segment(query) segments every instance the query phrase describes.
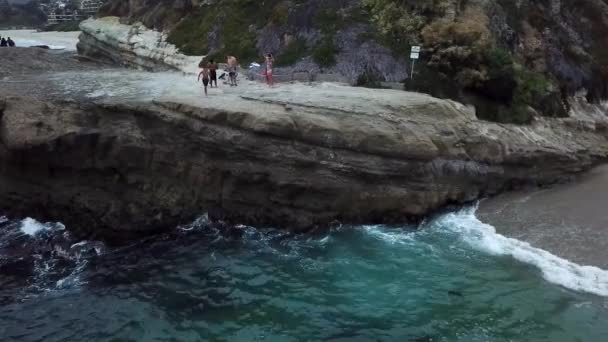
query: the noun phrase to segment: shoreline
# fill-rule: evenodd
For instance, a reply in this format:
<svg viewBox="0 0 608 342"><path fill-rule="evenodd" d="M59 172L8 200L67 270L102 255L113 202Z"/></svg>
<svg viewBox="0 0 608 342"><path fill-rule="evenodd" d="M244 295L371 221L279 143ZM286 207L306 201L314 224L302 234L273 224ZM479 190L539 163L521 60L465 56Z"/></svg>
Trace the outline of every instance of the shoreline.
<svg viewBox="0 0 608 342"><path fill-rule="evenodd" d="M0 30L0 35L4 37L9 36L15 41L18 47L25 48L35 46L47 46L58 49L63 49L67 51L76 51L76 43L78 42L78 38L81 32L79 31L69 31L65 32L59 31L52 31L38 32L35 30Z"/></svg>
<svg viewBox="0 0 608 342"><path fill-rule="evenodd" d="M577 263L608 269L608 216L603 215L608 198L608 165L604 164L582 174L576 176L572 182L556 185L550 188L527 191L508 192L489 199L482 200L479 206L478 216L482 221L494 226L498 233L521 240Z"/></svg>

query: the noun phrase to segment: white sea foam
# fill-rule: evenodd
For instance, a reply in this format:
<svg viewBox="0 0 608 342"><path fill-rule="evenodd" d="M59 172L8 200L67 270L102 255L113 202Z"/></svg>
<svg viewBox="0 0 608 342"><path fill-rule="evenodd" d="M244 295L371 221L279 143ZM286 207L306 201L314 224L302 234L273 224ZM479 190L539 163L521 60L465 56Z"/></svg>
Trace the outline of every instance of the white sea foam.
<svg viewBox="0 0 608 342"><path fill-rule="evenodd" d="M602 296L608 296L608 271L592 266L583 266L559 257L539 248L533 247L528 243L498 234L493 226L482 222L475 216L476 208L445 215L438 219L436 223L459 234L464 241L477 249L495 255L503 255L510 256L519 261L533 265L540 269L546 280L572 290L586 292Z"/></svg>
<svg viewBox="0 0 608 342"><path fill-rule="evenodd" d="M48 230L50 227L46 225L31 218L26 218L21 221L21 223L20 230L25 234L33 237L37 235L40 231Z"/></svg>
<svg viewBox="0 0 608 342"><path fill-rule="evenodd" d="M396 229L392 231L381 225L368 225L362 227L367 234L375 238L386 242L390 244L407 244L411 243L415 240L414 233L409 232L405 232L402 230L396 230Z"/></svg>
<svg viewBox="0 0 608 342"><path fill-rule="evenodd" d="M42 223L32 218L25 218L20 223L20 228L21 232L27 235L34 237L39 233L43 231L52 230L65 230L65 226L60 223Z"/></svg>

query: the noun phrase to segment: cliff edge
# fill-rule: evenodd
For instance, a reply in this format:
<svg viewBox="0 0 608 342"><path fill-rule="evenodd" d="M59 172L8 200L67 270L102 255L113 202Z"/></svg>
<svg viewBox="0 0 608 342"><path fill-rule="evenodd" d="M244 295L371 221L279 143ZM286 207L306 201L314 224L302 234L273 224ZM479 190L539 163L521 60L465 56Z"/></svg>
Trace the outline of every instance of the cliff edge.
<svg viewBox="0 0 608 342"><path fill-rule="evenodd" d="M324 83L308 85L293 84L271 89L252 83L235 88L219 88L216 94L204 99L188 78L162 76L175 90L153 98L131 96L128 102L121 97L120 82L112 95L99 100L90 96L97 90L95 84L79 99L73 89L87 87L88 81L68 89L54 77L20 75L21 82L6 84L0 93L0 180L2 191L0 206L9 213L59 220L86 236L119 237L149 233L189 221L208 210L214 218L245 224L278 226L296 230L334 223L388 223L420 218L450 204L464 203L514 187L555 183L587 169L608 155L608 126L604 107L591 106L581 101L568 118L540 118L527 126L491 123L478 120L472 110L458 103L417 93L349 87ZM31 89L29 83L39 83L45 78L47 92L25 95L16 88ZM144 90L153 74L136 74L142 84L129 83L124 86ZM123 82L130 71L123 70L115 76L106 70L99 70L108 85L112 76ZM35 50L22 49L9 52L26 54Z"/></svg>

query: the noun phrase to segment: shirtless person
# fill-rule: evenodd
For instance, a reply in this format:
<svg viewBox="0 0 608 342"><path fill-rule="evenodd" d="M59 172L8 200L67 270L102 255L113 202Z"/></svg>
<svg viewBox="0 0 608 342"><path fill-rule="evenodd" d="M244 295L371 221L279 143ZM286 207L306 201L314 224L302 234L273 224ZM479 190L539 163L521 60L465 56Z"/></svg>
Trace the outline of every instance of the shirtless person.
<svg viewBox="0 0 608 342"><path fill-rule="evenodd" d="M237 72L238 64L237 59L233 56L227 56L227 62L230 81L230 85L233 86L237 86Z"/></svg>
<svg viewBox="0 0 608 342"><path fill-rule="evenodd" d="M209 68L210 72L210 82L211 88L213 88L215 82L215 88L217 88L217 64L213 61L215 60L210 60Z"/></svg>
<svg viewBox="0 0 608 342"><path fill-rule="evenodd" d="M203 82L205 96L207 96L207 87L209 83L210 75L210 73L209 66L205 64L199 74L197 82L202 80L202 84Z"/></svg>

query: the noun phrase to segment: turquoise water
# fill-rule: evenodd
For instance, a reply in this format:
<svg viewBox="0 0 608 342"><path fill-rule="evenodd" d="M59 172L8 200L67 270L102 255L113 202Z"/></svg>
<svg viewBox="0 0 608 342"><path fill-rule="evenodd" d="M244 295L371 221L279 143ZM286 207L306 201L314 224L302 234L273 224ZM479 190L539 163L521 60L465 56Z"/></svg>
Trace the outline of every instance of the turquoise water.
<svg viewBox="0 0 608 342"><path fill-rule="evenodd" d="M11 275L0 280L0 335L3 341L552 341L608 341L608 304L606 297L608 278L605 271L573 264L517 241L501 237L476 219L472 209L441 216L424 224L421 228L373 226L339 227L328 233L290 235L277 230L246 227L221 227L208 223L204 217L171 233L121 248L107 248L90 241L62 248L55 246L34 260L32 274L18 275L13 264ZM0 228L0 256L15 252L16 248L42 244L67 234L60 225L45 225L26 220L4 223Z"/></svg>

